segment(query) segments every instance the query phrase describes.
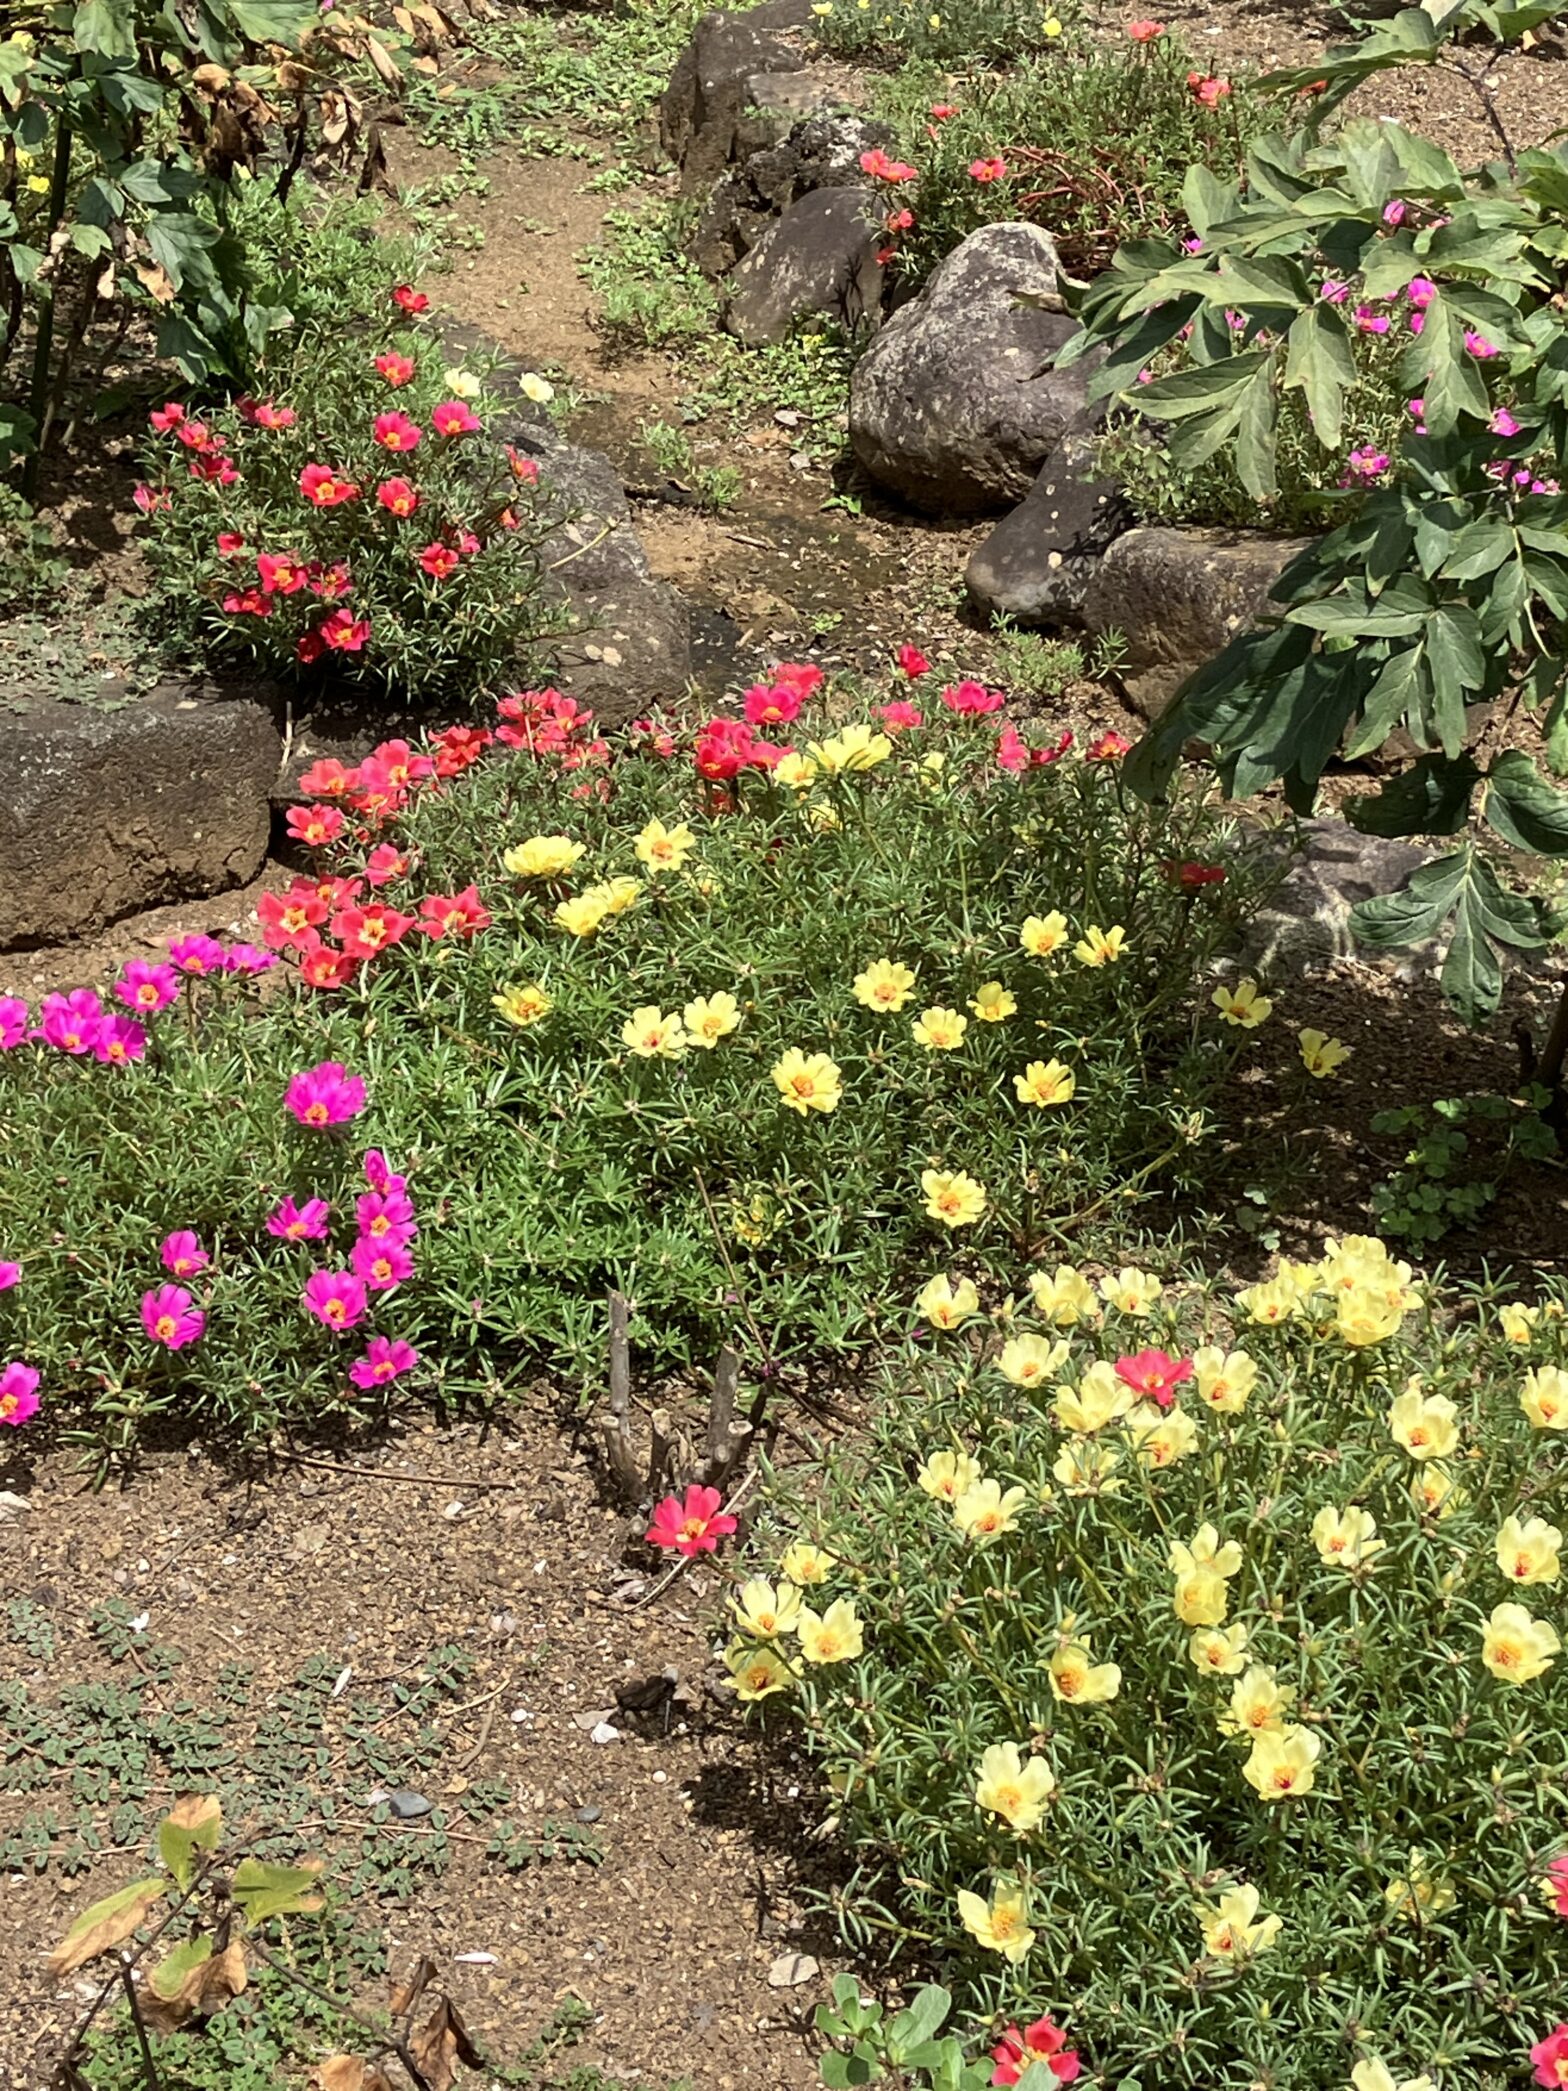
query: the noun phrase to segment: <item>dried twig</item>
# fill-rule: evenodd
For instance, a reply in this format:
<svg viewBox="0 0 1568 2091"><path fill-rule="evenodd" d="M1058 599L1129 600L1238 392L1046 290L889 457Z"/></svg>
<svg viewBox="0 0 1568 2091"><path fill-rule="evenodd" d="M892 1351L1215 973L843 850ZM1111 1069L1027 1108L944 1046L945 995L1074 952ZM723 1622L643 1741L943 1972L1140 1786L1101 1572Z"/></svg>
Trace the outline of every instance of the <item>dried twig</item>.
<svg viewBox="0 0 1568 2091"><path fill-rule="evenodd" d="M397 1472L322 1459L288 1449L275 1451L272 1456L277 1459L351 1476L358 1479L390 1483L450 1487L466 1491L517 1490L526 1486L524 1482L419 1472Z"/></svg>
<svg viewBox="0 0 1568 2091"><path fill-rule="evenodd" d="M641 1476L630 1424L631 1372L628 1329L631 1306L618 1289L609 1296L609 1345L608 1410L601 1420L601 1432L606 1458L618 1484L627 1496L637 1498L641 1487Z"/></svg>

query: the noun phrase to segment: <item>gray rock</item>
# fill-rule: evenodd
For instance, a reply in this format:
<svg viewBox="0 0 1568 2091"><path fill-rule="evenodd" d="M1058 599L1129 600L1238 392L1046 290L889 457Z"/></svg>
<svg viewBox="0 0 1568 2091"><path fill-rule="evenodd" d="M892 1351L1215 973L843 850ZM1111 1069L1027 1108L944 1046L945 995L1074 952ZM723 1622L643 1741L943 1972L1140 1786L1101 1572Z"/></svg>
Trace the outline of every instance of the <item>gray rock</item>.
<svg viewBox="0 0 1568 2091"><path fill-rule="evenodd" d="M1132 529L1113 542L1094 571L1083 607L1083 622L1091 633L1121 632L1127 648L1118 676L1131 702L1150 719L1158 716L1182 683L1220 652L1233 635L1255 617L1282 571L1309 540L1250 532L1162 527Z"/></svg>
<svg viewBox="0 0 1568 2091"><path fill-rule="evenodd" d="M264 861L270 830L269 793L280 764L282 742L270 710L250 697L223 698L209 685L169 684L114 712L59 701L0 718L0 946L9 949L80 936L137 910L218 893L249 881Z"/></svg>
<svg viewBox="0 0 1568 2091"><path fill-rule="evenodd" d="M1025 627L1078 622L1095 570L1109 545L1132 525L1132 513L1115 481L1094 477L1095 441L1090 429L1069 432L1047 460L1025 500L997 526L972 555L965 574L967 592L978 607L993 615L1006 615Z"/></svg>
<svg viewBox="0 0 1568 2091"><path fill-rule="evenodd" d="M794 125L782 141L754 153L716 182L686 250L709 277L719 278L756 245L774 219L812 190L862 185L861 156L875 148L887 148L894 138L890 127L849 112L816 115Z"/></svg>
<svg viewBox="0 0 1568 2091"><path fill-rule="evenodd" d="M812 24L810 0L764 0L762 5L740 12L712 12L702 16L676 64L660 105L660 139L664 151L681 169L684 194L707 188L728 165L776 139L793 114L778 104L793 97L793 90L778 91L777 76L806 72L804 36ZM771 92L776 106L770 114L764 105Z"/></svg>
<svg viewBox="0 0 1568 2091"><path fill-rule="evenodd" d="M1339 959L1372 956L1354 938L1350 912L1357 903L1397 888L1438 852L1409 841L1363 834L1338 817L1322 816L1273 832L1255 845L1266 873L1283 873L1263 906L1249 924L1242 956L1246 967L1272 980L1303 974ZM1377 956L1400 978L1410 980L1431 973L1443 946L1431 940L1408 950Z"/></svg>
<svg viewBox="0 0 1568 2091"><path fill-rule="evenodd" d="M866 187L816 188L789 206L724 282L724 326L749 348L785 341L797 321L811 315L831 316L851 332L880 319L883 269L877 258L876 195Z"/></svg>
<svg viewBox="0 0 1568 2091"><path fill-rule="evenodd" d="M1020 295L1056 303L1057 257L1051 237L1038 226L1009 221L979 228L947 256L917 297L891 317L854 368L848 428L855 455L868 472L915 507L930 513L984 514L1023 500L1043 463L1085 408L1088 361L1058 372L1052 357L1074 332L1076 323L1060 312L1019 302Z"/></svg>

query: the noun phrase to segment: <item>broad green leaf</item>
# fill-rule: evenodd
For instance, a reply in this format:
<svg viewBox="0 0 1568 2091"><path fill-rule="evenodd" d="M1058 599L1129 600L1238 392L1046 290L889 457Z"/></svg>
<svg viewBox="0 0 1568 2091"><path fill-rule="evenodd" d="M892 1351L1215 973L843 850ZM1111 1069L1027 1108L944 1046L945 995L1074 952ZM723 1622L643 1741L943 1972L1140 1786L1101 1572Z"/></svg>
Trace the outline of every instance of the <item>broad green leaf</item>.
<svg viewBox="0 0 1568 2091"><path fill-rule="evenodd" d="M275 1915L312 1912L321 1908L324 1900L320 1890L319 1865L296 1867L274 1864L247 1857L236 1867L232 1880L233 1897L249 1924L256 1925Z"/></svg>
<svg viewBox="0 0 1568 2091"><path fill-rule="evenodd" d="M1489 825L1508 843L1531 854L1544 857L1568 856L1568 792L1561 791L1542 776L1530 756L1521 750L1509 750L1499 757L1488 772L1484 811Z"/></svg>
<svg viewBox="0 0 1568 2091"><path fill-rule="evenodd" d="M73 19L73 41L79 51L122 62L135 58L134 10L129 0L76 0Z"/></svg>
<svg viewBox="0 0 1568 2091"><path fill-rule="evenodd" d="M1422 647L1418 645L1393 652L1379 670L1363 700L1360 721L1346 748L1347 759L1356 760L1382 745L1400 722L1415 719L1420 737L1420 721L1424 715L1427 685Z"/></svg>
<svg viewBox="0 0 1568 2091"><path fill-rule="evenodd" d="M1466 525L1453 537L1448 555L1439 570L1441 577L1458 581L1475 580L1493 572L1514 554L1516 542L1513 530L1500 514L1492 512Z"/></svg>
<svg viewBox="0 0 1568 2091"><path fill-rule="evenodd" d="M1176 419L1208 413L1218 406L1236 402L1249 383L1271 360L1265 352L1245 351L1213 364L1181 370L1140 389L1139 403L1143 411L1163 419Z"/></svg>
<svg viewBox="0 0 1568 2091"><path fill-rule="evenodd" d="M909 2006L895 2017L889 2027L889 2038L902 2052L902 2058L907 2064L910 2050L931 2041L943 2025L951 2008L951 1993L938 1985L928 1984L919 1991Z"/></svg>
<svg viewBox="0 0 1568 2091"><path fill-rule="evenodd" d="M1440 975L1445 996L1468 1022L1478 1023L1494 1012L1501 995L1502 975L1497 946L1530 949L1547 942L1550 930L1539 901L1504 889L1491 862L1469 845L1416 871L1402 889L1358 904L1352 911L1352 926L1359 940L1372 949L1402 948L1431 939L1451 928L1451 944Z"/></svg>
<svg viewBox="0 0 1568 2091"><path fill-rule="evenodd" d="M1299 315L1289 329L1283 382L1286 388L1301 390L1306 400L1316 438L1327 450L1337 449L1341 441L1343 397L1357 383L1357 370L1345 325L1336 308L1317 302Z"/></svg>
<svg viewBox="0 0 1568 2091"><path fill-rule="evenodd" d="M150 1979L155 1994L167 2000L179 1992L188 1976L212 1957L212 1940L204 1936L188 1940L176 1945L154 1970Z"/></svg>
<svg viewBox="0 0 1568 2091"><path fill-rule="evenodd" d="M1413 636L1423 629L1430 607L1409 604L1404 593L1396 594L1397 584L1377 599L1369 598L1364 589L1352 584L1339 594L1316 601L1296 605L1286 612L1288 620L1327 635L1359 638Z"/></svg>
<svg viewBox="0 0 1568 2091"><path fill-rule="evenodd" d="M1445 753L1453 761L1463 746L1465 731L1465 706L1468 693L1481 690L1486 675L1486 659L1480 643L1476 615L1463 604L1450 603L1434 608L1424 629L1425 651L1432 681L1434 722Z"/></svg>
<svg viewBox="0 0 1568 2091"><path fill-rule="evenodd" d="M1188 169L1183 184L1183 206L1197 236L1205 239L1212 225L1226 217L1236 208L1238 192L1234 183L1223 182L1203 162L1194 162Z"/></svg>
<svg viewBox="0 0 1568 2091"><path fill-rule="evenodd" d="M1236 469L1244 486L1259 502L1271 499L1277 491L1275 464L1277 409L1270 361L1260 370L1241 398L1236 435Z"/></svg>
<svg viewBox="0 0 1568 2091"><path fill-rule="evenodd" d="M1364 832L1384 837L1447 835L1459 832L1467 824L1473 792L1481 774L1468 754L1453 762L1441 754L1425 755L1403 773L1385 783L1375 795L1359 796L1348 801L1344 811L1352 824Z"/></svg>

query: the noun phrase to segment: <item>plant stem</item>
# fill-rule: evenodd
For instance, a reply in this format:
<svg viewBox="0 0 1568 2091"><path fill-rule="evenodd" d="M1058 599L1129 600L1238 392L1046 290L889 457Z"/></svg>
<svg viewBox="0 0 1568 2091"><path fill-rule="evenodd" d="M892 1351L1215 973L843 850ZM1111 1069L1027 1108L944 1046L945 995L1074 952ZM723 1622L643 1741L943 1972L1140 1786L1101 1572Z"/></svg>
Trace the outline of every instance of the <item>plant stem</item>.
<svg viewBox="0 0 1568 2091"><path fill-rule="evenodd" d="M28 406L38 435L23 467L21 490L24 499L30 502L35 498L40 463L44 411L50 385L54 327L55 286L52 278L44 278L39 285L38 327ZM54 236L65 210L73 136L63 107L58 111L54 156L48 205L48 237L45 257L51 261Z"/></svg>
<svg viewBox="0 0 1568 2091"><path fill-rule="evenodd" d="M139 2043L143 2077L148 2091L162 2091L162 2083L152 2055L145 2026L140 2011L129 1959L121 1955L118 1962L120 1980L125 1992Z"/></svg>

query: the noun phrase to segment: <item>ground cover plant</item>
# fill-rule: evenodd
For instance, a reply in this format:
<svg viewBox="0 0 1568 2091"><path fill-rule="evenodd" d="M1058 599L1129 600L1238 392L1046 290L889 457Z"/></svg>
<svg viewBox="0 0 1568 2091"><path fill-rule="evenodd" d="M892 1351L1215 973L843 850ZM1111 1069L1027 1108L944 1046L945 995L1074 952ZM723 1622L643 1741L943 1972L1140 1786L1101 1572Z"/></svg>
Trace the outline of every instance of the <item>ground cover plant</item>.
<svg viewBox="0 0 1568 2091"><path fill-rule="evenodd" d="M914 58L944 65L997 62L1009 65L1028 52L1058 47L1066 31L1077 26L1080 11L1072 4L1053 5L1053 0L954 0L944 6L937 0L813 0L814 31L824 46L835 55L888 64Z"/></svg>
<svg viewBox="0 0 1568 2091"><path fill-rule="evenodd" d="M542 1359L599 1375L610 1286L637 1304L634 1339L655 1369L704 1362L739 1329L755 1370L821 1351L852 1352L883 1328L893 1274L948 1235L1027 1248L1197 1176L1204 1161L1209 1099L1247 1037L1197 982L1246 904L1249 880L1196 797L1151 812L1123 794L1119 737L1030 743L982 684L938 682L911 648L891 694L786 668L693 736L641 721L614 749L576 705L547 691L503 699L496 730L455 726L421 749L389 742L355 771L317 764L289 827L320 854L320 874L261 904L261 946L177 939L165 964L135 963L108 990L3 1005L0 1108L15 1163L0 1196L18 1396L84 1404L88 1431L127 1441L155 1413L201 1410L242 1429L374 1404L390 1383L487 1396Z"/></svg>
<svg viewBox="0 0 1568 2091"><path fill-rule="evenodd" d="M738 1594L730 1660L742 1695L800 1729L829 1784L836 1827L861 1862L834 1907L858 1949L912 1948L950 1969L964 2007L1003 2026L996 2059L1076 2055L1096 2081L1336 2087L1458 2080L1498 2088L1534 2064L1546 2084L1568 2040L1559 2018L1568 1955L1558 1506L1568 1405L1563 1301L1474 1296L1422 1282L1373 1237L1344 1236L1314 1265L1286 1262L1237 1295L1206 1279L1169 1285L1133 1266L1101 1278L1047 1259L1002 1299L1000 1285L940 1272L910 1302L911 1335L868 1439L838 1448L816 1481L780 1489L779 1542Z"/></svg>

